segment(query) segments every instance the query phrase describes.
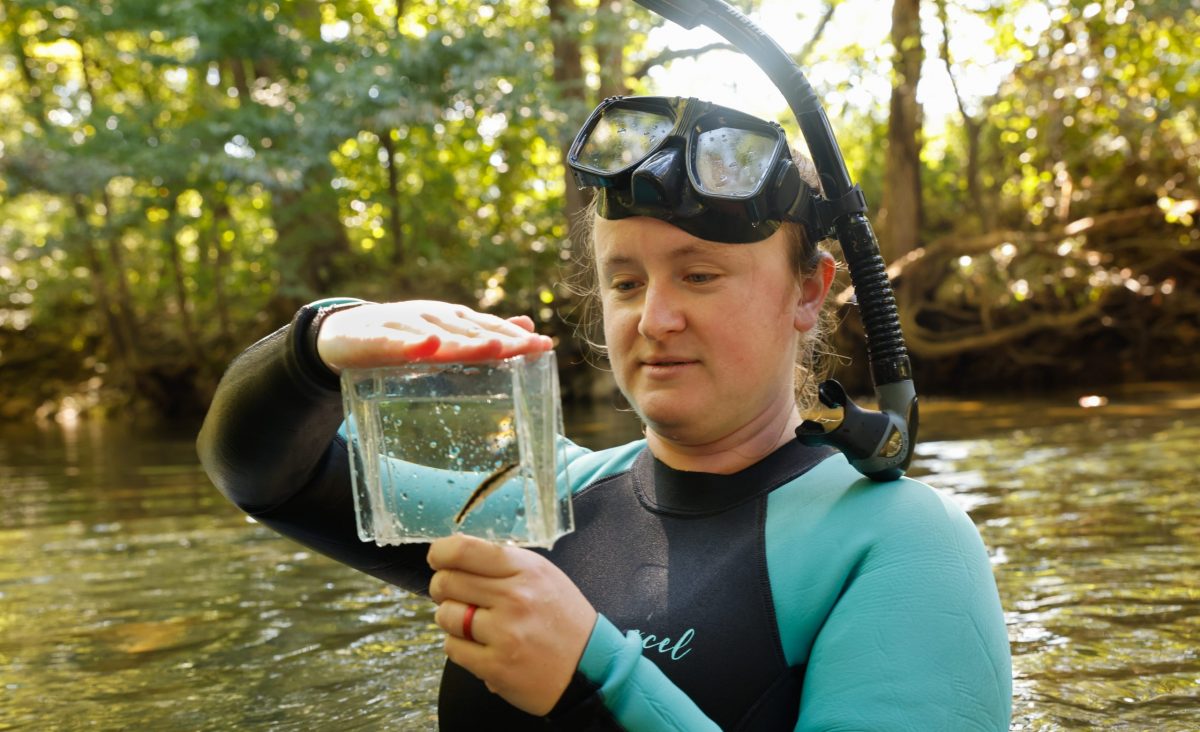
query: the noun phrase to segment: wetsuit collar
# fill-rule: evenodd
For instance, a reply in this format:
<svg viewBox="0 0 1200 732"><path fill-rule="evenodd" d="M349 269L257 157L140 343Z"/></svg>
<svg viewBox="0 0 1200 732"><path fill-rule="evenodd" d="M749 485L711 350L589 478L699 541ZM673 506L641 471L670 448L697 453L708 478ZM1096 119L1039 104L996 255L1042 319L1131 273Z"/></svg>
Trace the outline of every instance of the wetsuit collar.
<svg viewBox="0 0 1200 732"><path fill-rule="evenodd" d="M646 509L654 512L696 516L718 513L765 494L803 474L834 452L831 448L806 446L791 440L755 464L735 473L726 475L677 470L658 460L646 448L635 460L632 470L634 488L639 500Z"/></svg>

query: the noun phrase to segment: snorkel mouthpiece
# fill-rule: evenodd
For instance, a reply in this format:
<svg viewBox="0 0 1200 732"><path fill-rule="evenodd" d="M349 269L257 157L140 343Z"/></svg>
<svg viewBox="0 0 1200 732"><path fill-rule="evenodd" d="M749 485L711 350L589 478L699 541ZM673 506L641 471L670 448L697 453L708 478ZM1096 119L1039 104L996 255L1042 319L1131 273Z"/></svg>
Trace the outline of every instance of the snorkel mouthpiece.
<svg viewBox="0 0 1200 732"><path fill-rule="evenodd" d="M873 480L884 481L899 479L907 469L913 453L912 444L918 421L917 399L911 380L885 385L879 389L891 393L890 403L909 403L905 414L864 409L853 402L840 383L835 380L828 380L819 385L818 396L823 412L805 420L796 430L797 438L805 444L830 446L841 451L858 471Z"/></svg>

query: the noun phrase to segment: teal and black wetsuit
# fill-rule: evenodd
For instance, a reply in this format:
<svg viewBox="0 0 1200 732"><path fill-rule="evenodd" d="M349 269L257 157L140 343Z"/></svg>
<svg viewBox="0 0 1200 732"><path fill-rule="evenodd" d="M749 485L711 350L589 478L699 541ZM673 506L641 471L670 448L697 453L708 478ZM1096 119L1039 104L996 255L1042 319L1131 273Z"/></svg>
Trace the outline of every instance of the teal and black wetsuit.
<svg viewBox="0 0 1200 732"><path fill-rule="evenodd" d="M975 527L961 510L923 484L908 479L880 485L861 478L840 456L792 442L734 476L679 472L654 459L642 441L596 453L572 446L568 462L575 493L576 532L561 539L547 555L570 576L601 614L570 687L548 719L535 719L508 705L462 668L447 664L438 711L442 729L682 730L1007 730L1010 716L1011 666L1004 622L988 559ZM430 574L423 546L378 547L357 539L345 443L336 434L343 415L335 378L315 360L309 325L313 312L305 308L291 325L248 349L226 373L198 441L202 460L219 489L262 523L355 568L416 592L426 593Z"/></svg>

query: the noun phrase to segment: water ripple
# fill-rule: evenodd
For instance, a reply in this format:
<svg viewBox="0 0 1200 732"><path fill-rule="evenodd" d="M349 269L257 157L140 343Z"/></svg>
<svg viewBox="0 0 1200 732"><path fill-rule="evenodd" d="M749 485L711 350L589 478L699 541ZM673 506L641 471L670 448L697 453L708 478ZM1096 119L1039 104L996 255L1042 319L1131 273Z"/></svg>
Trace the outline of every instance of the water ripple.
<svg viewBox="0 0 1200 732"><path fill-rule="evenodd" d="M0 442L0 729L123 730L135 719L139 728L161 730L436 730L435 704L442 657L431 604L305 551L242 517L213 490L195 462L191 436L148 436L89 426L74 434L23 431ZM1081 410L1074 400L939 402L923 406L923 430L932 439L920 445L911 471L969 511L990 548L1014 655L1014 730L1200 730L1200 460L1200 401L1167 388L1111 396L1104 409Z"/></svg>

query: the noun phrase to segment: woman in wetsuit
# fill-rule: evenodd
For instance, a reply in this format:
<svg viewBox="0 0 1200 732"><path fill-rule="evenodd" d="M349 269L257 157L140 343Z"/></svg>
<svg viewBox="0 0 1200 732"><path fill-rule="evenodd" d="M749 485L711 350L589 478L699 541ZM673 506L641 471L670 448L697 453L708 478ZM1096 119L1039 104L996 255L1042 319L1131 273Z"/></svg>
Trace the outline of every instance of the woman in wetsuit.
<svg viewBox="0 0 1200 732"><path fill-rule="evenodd" d="M526 317L504 320L449 303L324 301L302 308L291 324L245 351L223 378L198 442L202 461L220 490L259 521L357 569L433 598L448 657L438 705L442 729L811 730L1001 730L1009 727L1011 672L1005 627L986 552L971 521L952 503L916 481L869 482L829 448L804 446L793 436L802 416L795 397L814 375L794 368L811 347L835 265L807 236L794 161L777 146L754 166L744 153L772 126L694 99L602 104L576 139L571 161L580 183L599 189L591 255L607 353L618 385L645 424L645 439L602 451L568 450L577 529L544 553L454 535L425 546L377 547L357 539L336 371L401 362L484 360L546 350L551 346ZM613 132L638 129L634 141Z"/></svg>

